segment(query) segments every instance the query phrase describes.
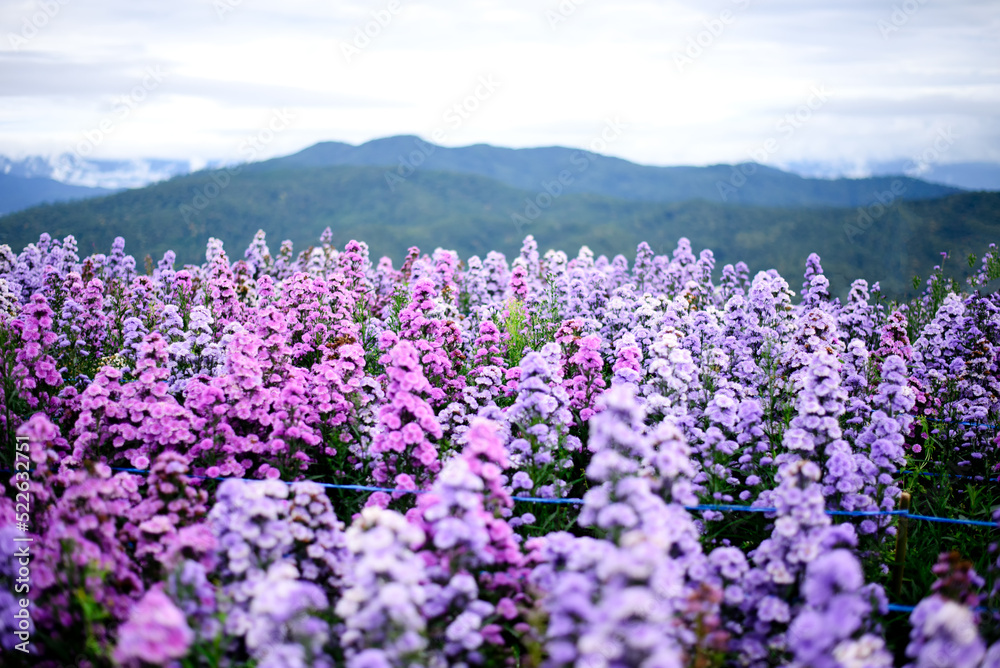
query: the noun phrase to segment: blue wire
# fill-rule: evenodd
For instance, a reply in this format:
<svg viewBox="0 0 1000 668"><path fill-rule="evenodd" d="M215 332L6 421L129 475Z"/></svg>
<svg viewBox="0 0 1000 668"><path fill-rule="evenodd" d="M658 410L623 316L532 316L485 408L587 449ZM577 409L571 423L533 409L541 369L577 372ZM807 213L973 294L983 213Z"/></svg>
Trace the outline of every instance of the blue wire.
<svg viewBox="0 0 1000 668"><path fill-rule="evenodd" d="M758 513L777 512L777 508L763 507L758 507L735 505L724 505L704 504L706 505L689 506L685 506L686 510L697 511L724 511L743 512Z"/></svg>
<svg viewBox="0 0 1000 668"><path fill-rule="evenodd" d="M933 419L929 419L926 421L930 422L942 424L959 424L967 426L979 427L986 428L997 428L999 425L990 425L964 421L960 421ZM917 417L919 420L919 416L914 416Z"/></svg>
<svg viewBox="0 0 1000 668"><path fill-rule="evenodd" d="M992 522L961 519L945 518L939 517L919 515L908 515L908 518L935 522L957 524L976 526L991 527L996 528L998 523Z"/></svg>
<svg viewBox="0 0 1000 668"><path fill-rule="evenodd" d="M936 517L910 514L908 510L880 511L848 511L826 510L827 515L854 516L904 516L908 518L936 522L989 527L995 527L996 523L981 521ZM684 506L688 511L725 511L758 513L777 512L777 508L714 504ZM413 490L357 485L325 483L316 482L320 487L357 491L415 494L428 493L428 490ZM513 496L513 501L549 504L582 504L584 499L572 498L546 498ZM889 612L899 612L912 613L916 607L890 603L887 607ZM225 478L192 475L190 477L215 481L240 480L247 482L265 482L264 480ZM138 474L149 474L148 470L125 467L111 467L113 470ZM278 480L289 485L294 484Z"/></svg>
<svg viewBox="0 0 1000 668"><path fill-rule="evenodd" d="M926 521L984 527L996 527L997 524L993 522L910 514L909 510L870 511L825 510L826 514L836 516L870 517L877 516L897 516ZM418 490L316 482L315 484L325 488L367 492L382 492L394 494L426 494L431 490ZM737 505L710 504L691 506L684 506L687 511L699 511L742 512L751 513L775 513L778 509L771 507L757 507ZM584 503L584 499L574 498L549 498L513 496L512 501L545 504L579 505ZM247 482L266 482L262 480L239 478L227 478L189 475L193 478L223 482L229 480L241 480ZM135 468L123 467L110 467L116 471L147 475L150 471ZM287 485L294 484L286 481L277 480Z"/></svg>
<svg viewBox="0 0 1000 668"><path fill-rule="evenodd" d="M526 502L546 504L565 504L578 505L584 503L583 499L571 498L551 498L529 497L513 496L511 500L522 502Z"/></svg>
<svg viewBox="0 0 1000 668"><path fill-rule="evenodd" d="M1000 480L1000 478L985 478L982 476L974 476L954 474L947 474L928 472L924 472L907 470L903 470L899 473L908 474L913 474L934 477L940 477L942 476L951 478L968 479L978 479L993 482Z"/></svg>
<svg viewBox="0 0 1000 668"><path fill-rule="evenodd" d="M889 603L887 607L890 612L912 612L915 610L915 606L911 606L891 603ZM983 606L974 607L974 611L979 612L992 612L992 610Z"/></svg>
<svg viewBox="0 0 1000 668"><path fill-rule="evenodd" d="M851 516L857 516L861 517L868 516L882 516L905 515L909 517L914 517L910 515L908 510L878 511L856 511L834 510L826 510L825 512L830 515Z"/></svg>
<svg viewBox="0 0 1000 668"><path fill-rule="evenodd" d="M766 507L758 507L735 505L719 505L705 504L707 505L689 506L685 506L686 510L697 511L723 511L746 512L778 512L776 508ZM879 511L857 511L835 510L825 510L826 514L830 515L849 516L881 516L904 515L912 517L907 510Z"/></svg>
<svg viewBox="0 0 1000 668"><path fill-rule="evenodd" d="M826 510L827 515L864 517L881 516L903 516L912 519L976 526L995 527L996 523L981 521L935 517L910 514L908 510L870 511ZM411 494L427 494L429 490L420 490L326 483L315 483L325 488L359 491ZM703 504L705 505L685 506L688 511L721 511L759 513L777 512L777 508L729 505ZM584 503L584 499L574 498L549 498L514 496L511 500L531 503L577 505ZM250 482L264 482L260 480L198 476L189 476L195 478L219 481L234 480L244 480ZM149 470L121 467L112 467L112 470L141 474L148 474ZM278 480L289 485L294 483Z"/></svg>

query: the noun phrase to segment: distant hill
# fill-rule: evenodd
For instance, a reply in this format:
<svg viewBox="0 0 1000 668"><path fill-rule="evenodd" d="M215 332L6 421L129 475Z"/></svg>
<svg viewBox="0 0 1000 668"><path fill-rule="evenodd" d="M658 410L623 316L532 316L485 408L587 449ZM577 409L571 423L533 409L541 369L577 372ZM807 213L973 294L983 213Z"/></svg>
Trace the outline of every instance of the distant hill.
<svg viewBox="0 0 1000 668"><path fill-rule="evenodd" d="M221 163L206 164L202 162L197 164L191 160L168 160L152 158L124 159L110 159L84 158L71 152L58 155L11 158L0 155L0 174L30 178L48 178L70 185L115 189L140 187L205 167L222 167Z"/></svg>
<svg viewBox="0 0 1000 668"><path fill-rule="evenodd" d="M439 246L457 250L463 258L495 249L514 257L525 234L534 234L542 250L558 248L574 256L582 244L610 256L621 252L632 262L638 242L647 241L659 253L671 251L681 235L690 238L696 249L712 248L720 268L724 263L747 262L752 271L776 267L798 291L805 260L810 252L819 252L833 289L843 295L853 278L863 277L900 297L912 292L911 276L926 273L944 251L951 251L959 264L969 252L981 253L990 242L1000 241L1000 193L962 193L927 201L897 201L860 227L858 208L740 206L703 200L680 202L644 202L586 194L563 194L529 224L520 227L511 222L511 213L522 213L537 191L520 189L480 175L419 170L389 192L382 167L340 167L283 168L272 163L270 168L244 171L219 191L215 181L225 182L224 172L202 172L97 199L42 206L0 218L0 241L18 250L45 231L56 236L75 235L82 253L107 252L115 235L126 237L126 250L141 260L148 252L157 260L167 248L177 251L180 263L202 262L208 236L222 238L232 259L239 259L257 229L265 229L273 253L283 239L291 239L299 252L315 242L324 228L330 226L340 247L352 238L367 241L375 259L388 254L398 265L408 246L416 245L427 253ZM217 196L200 202L206 193Z"/></svg>
<svg viewBox="0 0 1000 668"><path fill-rule="evenodd" d="M971 191L1000 191L1000 163L980 162L966 162L944 163L933 162L919 163L912 159L899 159L895 160L870 162L859 165L840 162L808 161L793 161L781 166L786 170L806 177L827 178L835 178L839 175L861 171L871 176L895 175L902 174L912 176L926 182L946 185Z"/></svg>
<svg viewBox="0 0 1000 668"><path fill-rule="evenodd" d="M866 206L898 180L905 200L931 199L959 193L969 183L977 189L996 190L1000 180L1000 165L973 163L928 166L919 179L890 175L906 173L907 160L878 163L869 179L827 178L838 172L836 166L823 163L795 163L790 172L751 163L733 165L654 167L565 147L513 149L483 144L454 148L433 145L414 136L396 136L370 141L358 146L337 142L321 142L292 155L243 166L246 171L269 171L303 167L382 166L391 181L406 178L415 168L485 176L521 190L558 192L598 195L633 201L672 202L702 199L721 203L787 207ZM131 160L85 159L73 154L12 159L0 155L0 176L52 180L68 186L83 186L97 190L71 191L45 186L40 181L0 190L0 216L41 202L66 200L60 193L70 192L69 198L90 197L126 188L140 187L192 172L197 161L140 158ZM216 168L224 166L217 160L201 166ZM47 194L40 199L32 195L40 189ZM804 178L796 173L811 174L819 178Z"/></svg>
<svg viewBox="0 0 1000 668"><path fill-rule="evenodd" d="M292 155L250 165L248 170L257 171L304 167L355 166L383 166L392 174L405 176L415 168L485 176L515 188L540 192L546 183L564 188L565 193L592 194L634 201L673 202L700 199L721 203L787 207L866 206L874 201L877 194L888 190L895 180L902 184L903 200L931 199L959 193L960 189L901 176L884 176L865 179L811 179L758 164L662 167L640 165L624 160L563 147L512 149L483 144L454 148L433 145L413 136L398 136L373 141L357 146L336 142L322 142ZM572 182L565 185L558 183L560 173L566 173Z"/></svg>
<svg viewBox="0 0 1000 668"><path fill-rule="evenodd" d="M105 195L127 188L140 187L192 171L192 161L152 159L119 160L101 159L85 159L73 154L68 153L55 156L31 156L15 159L0 155L0 215L17 211L46 202L64 201ZM210 167L219 167L221 163L214 163Z"/></svg>
<svg viewBox="0 0 1000 668"><path fill-rule="evenodd" d="M70 185L46 178L28 178L6 174L0 174L0 215L20 210L43 203L82 199L110 194L115 191L108 189Z"/></svg>

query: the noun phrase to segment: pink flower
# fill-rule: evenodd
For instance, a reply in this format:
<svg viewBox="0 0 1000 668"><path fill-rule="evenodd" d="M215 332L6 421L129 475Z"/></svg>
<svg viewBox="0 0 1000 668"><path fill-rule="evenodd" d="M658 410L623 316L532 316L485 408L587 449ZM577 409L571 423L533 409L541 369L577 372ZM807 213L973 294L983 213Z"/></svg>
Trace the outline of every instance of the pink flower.
<svg viewBox="0 0 1000 668"><path fill-rule="evenodd" d="M135 666L145 663L162 666L186 656L194 639L194 634L188 625L184 615L176 606L170 598L159 589L152 589L145 594L132 610L128 620L121 628L119 634L119 642L114 653L115 660L124 665Z"/></svg>
<svg viewBox="0 0 1000 668"><path fill-rule="evenodd" d="M403 439L405 443L414 445L420 443L423 439L424 435L423 432L417 424L411 422L411 423L405 425L401 432Z"/></svg>
<svg viewBox="0 0 1000 668"><path fill-rule="evenodd" d="M504 597L497 603L497 612L507 620L514 619L517 615L517 610L513 601L509 597Z"/></svg>

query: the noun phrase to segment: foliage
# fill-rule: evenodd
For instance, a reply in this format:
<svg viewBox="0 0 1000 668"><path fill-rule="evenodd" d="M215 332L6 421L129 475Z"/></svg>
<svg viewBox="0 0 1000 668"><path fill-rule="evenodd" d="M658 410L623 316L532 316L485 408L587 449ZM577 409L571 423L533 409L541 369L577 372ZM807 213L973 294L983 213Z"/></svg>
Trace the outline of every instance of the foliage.
<svg viewBox="0 0 1000 668"><path fill-rule="evenodd" d="M995 532L1000 462L1000 294L986 290L1000 272L992 245L965 288L937 266L923 293L906 303L889 302L858 279L845 303L834 297L818 255L808 256L800 301L780 273L726 265L715 283L715 256L682 238L669 256L639 245L636 259L540 251L530 235L511 264L499 252L461 262L454 252L409 250L399 270L355 240L337 249L329 229L297 258L287 243L274 255L259 231L242 259L232 263L218 239L209 240L205 263L176 270L171 253L141 274L119 238L108 253L79 258L75 239L44 236L18 254L0 245L0 413L12 475L0 488L0 638L9 651L14 629L15 535L31 535L32 661L94 665L277 666L720 666L993 666L1000 655L997 554L986 549ZM894 515L906 491L912 513L990 523L990 527L935 523ZM889 610L888 602L916 606L910 618ZM897 553L897 537L906 529L909 550ZM30 521L17 506L30 496Z"/></svg>

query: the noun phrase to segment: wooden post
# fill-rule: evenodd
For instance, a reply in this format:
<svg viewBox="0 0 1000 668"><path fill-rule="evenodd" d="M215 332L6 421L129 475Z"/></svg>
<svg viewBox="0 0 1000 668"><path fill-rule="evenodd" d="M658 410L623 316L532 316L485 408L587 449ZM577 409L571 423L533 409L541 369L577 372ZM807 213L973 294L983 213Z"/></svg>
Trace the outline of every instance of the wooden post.
<svg viewBox="0 0 1000 668"><path fill-rule="evenodd" d="M900 515L896 543L896 554L891 587L891 591L896 599L900 596L904 570L907 546L908 519L906 515ZM900 499L900 510L909 510L911 503L911 495L907 492L902 492Z"/></svg>

